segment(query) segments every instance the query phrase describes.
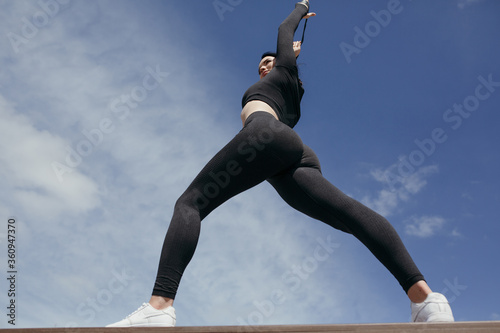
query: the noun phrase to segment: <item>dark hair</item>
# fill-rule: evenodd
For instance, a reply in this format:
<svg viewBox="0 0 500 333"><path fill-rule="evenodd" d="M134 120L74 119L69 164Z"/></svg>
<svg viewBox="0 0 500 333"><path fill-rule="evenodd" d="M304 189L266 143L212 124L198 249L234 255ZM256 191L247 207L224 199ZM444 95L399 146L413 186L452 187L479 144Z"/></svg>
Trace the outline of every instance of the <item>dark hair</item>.
<svg viewBox="0 0 500 333"><path fill-rule="evenodd" d="M274 52L265 52L263 55L262 53L261 60L266 57L269 56L275 57L278 55Z"/></svg>

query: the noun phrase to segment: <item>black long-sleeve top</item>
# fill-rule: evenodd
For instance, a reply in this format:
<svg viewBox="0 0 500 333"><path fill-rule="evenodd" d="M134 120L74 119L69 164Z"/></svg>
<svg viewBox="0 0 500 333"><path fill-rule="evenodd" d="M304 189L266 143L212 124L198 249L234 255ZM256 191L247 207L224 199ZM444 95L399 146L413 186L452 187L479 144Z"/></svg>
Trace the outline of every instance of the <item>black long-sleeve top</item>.
<svg viewBox="0 0 500 333"><path fill-rule="evenodd" d="M257 100L265 102L275 111L280 121L293 128L297 123L300 117L300 104L304 91L299 80L295 54L293 48L293 40L295 32L302 18L306 15L308 10L304 4L297 3L291 14L283 21L279 27L278 32L276 63L273 69L263 78L249 88L242 97L242 108L250 101Z"/></svg>

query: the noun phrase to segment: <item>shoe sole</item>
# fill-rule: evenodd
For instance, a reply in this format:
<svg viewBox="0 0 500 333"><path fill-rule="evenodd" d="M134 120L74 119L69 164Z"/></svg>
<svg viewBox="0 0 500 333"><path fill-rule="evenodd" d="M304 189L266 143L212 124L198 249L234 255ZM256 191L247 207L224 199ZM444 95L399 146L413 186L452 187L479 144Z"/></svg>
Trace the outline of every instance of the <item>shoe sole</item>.
<svg viewBox="0 0 500 333"><path fill-rule="evenodd" d="M429 316L427 322L454 322L454 318L452 315L448 314L435 314L437 315Z"/></svg>

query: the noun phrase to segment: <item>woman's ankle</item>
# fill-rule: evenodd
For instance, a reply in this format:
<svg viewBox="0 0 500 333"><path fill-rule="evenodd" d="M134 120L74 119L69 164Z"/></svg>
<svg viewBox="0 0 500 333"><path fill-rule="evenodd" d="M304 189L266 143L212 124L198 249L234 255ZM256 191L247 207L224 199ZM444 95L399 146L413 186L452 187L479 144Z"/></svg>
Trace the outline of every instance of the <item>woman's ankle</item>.
<svg viewBox="0 0 500 333"><path fill-rule="evenodd" d="M160 310L170 307L168 306L173 306L173 304L174 300L166 297L153 295L150 300L149 303L152 307L158 310Z"/></svg>
<svg viewBox="0 0 500 333"><path fill-rule="evenodd" d="M428 284L423 280L417 282L409 289L407 294L410 300L414 303L420 303L424 302L427 297L432 291L428 285Z"/></svg>
<svg viewBox="0 0 500 333"><path fill-rule="evenodd" d="M423 280L421 280L416 283L408 289L408 298L414 303L422 303L432 291L428 284Z"/></svg>

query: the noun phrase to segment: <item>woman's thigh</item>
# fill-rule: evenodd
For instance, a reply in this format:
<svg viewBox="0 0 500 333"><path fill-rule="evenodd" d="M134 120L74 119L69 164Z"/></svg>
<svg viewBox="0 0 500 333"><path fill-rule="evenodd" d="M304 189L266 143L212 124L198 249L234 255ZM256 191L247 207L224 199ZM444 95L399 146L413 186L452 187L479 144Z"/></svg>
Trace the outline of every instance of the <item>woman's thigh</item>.
<svg viewBox="0 0 500 333"><path fill-rule="evenodd" d="M349 226L356 218L356 211L364 210L368 208L346 195L322 176L320 163L316 155L312 149L304 144L303 155L300 161L291 168L274 177L268 179L269 183L274 187L282 198L292 207L308 216L321 221L335 228L346 232L351 233Z"/></svg>
<svg viewBox="0 0 500 333"><path fill-rule="evenodd" d="M196 177L183 195L184 199L188 198L199 209L202 219L217 207L232 197L262 182L268 178L288 168L299 161L302 155L303 144L299 136L289 127L276 120L272 115L264 112L258 112L253 114L248 118L244 128L224 147L211 159Z"/></svg>

